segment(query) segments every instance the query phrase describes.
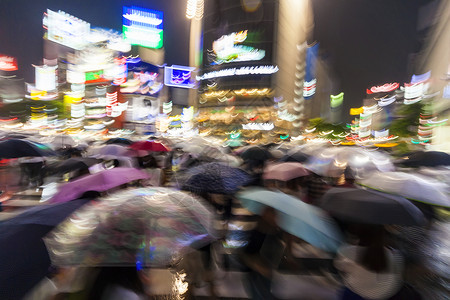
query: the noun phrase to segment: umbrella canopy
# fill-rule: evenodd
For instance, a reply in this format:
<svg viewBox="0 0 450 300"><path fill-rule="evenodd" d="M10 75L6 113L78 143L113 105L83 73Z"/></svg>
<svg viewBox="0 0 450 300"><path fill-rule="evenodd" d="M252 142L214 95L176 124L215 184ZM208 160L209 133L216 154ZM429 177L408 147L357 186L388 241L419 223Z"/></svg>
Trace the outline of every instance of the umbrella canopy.
<svg viewBox="0 0 450 300"><path fill-rule="evenodd" d="M444 152L436 151L423 151L419 152L415 152L395 162L407 167L418 167L422 166L433 167L446 165L446 166L450 165L450 154Z"/></svg>
<svg viewBox="0 0 450 300"><path fill-rule="evenodd" d="M55 136L50 144L51 144L53 149L59 149L68 147L72 147L76 145L77 144L75 140L70 136L66 135L58 135L56 136Z"/></svg>
<svg viewBox="0 0 450 300"><path fill-rule="evenodd" d="M358 181L358 183L373 189L385 192L402 196L412 200L423 202L428 204L446 207L450 207L450 200L448 192L447 193L448 186L447 184L423 175L400 172L384 172L386 173L377 172L368 177Z"/></svg>
<svg viewBox="0 0 450 300"><path fill-rule="evenodd" d="M154 141L137 141L139 142L135 142L129 147L134 150L143 150L157 152L169 152L170 150L170 148L161 143Z"/></svg>
<svg viewBox="0 0 450 300"><path fill-rule="evenodd" d="M16 139L8 139L0 142L0 158L12 158L40 156L51 156L56 154L48 147L42 144L31 142L26 140Z"/></svg>
<svg viewBox="0 0 450 300"><path fill-rule="evenodd" d="M295 162L287 162L283 163L279 163L270 165L265 168L263 175L263 179L269 179L284 181L288 181L295 178L306 176L310 174L310 172L304 168L302 164Z"/></svg>
<svg viewBox="0 0 450 300"><path fill-rule="evenodd" d="M128 145L126 146L133 144L133 141L130 140L125 138L111 138L104 143L107 144L113 144L124 145Z"/></svg>
<svg viewBox="0 0 450 300"><path fill-rule="evenodd" d="M247 160L255 160L264 161L273 157L270 153L270 151L265 148L257 146L253 146L246 148L240 155L242 159Z"/></svg>
<svg viewBox="0 0 450 300"><path fill-rule="evenodd" d="M104 266L125 265L164 267L178 259L181 255L193 247L201 247L212 241L214 233L211 228L213 213L200 200L180 191L164 188L140 188L119 192L90 205L86 205L83 209L78 211L52 232L45 240L53 263L58 266L75 265L100 265Z"/></svg>
<svg viewBox="0 0 450 300"><path fill-rule="evenodd" d="M303 202L299 199L281 192L276 192L261 188L250 188L238 193L237 197L247 209L256 214L261 214L266 206L272 207L278 211L278 225L287 232L298 237L315 246L329 252L335 252L342 243L342 235L336 224L319 208Z"/></svg>
<svg viewBox="0 0 450 300"><path fill-rule="evenodd" d="M59 191L48 201L51 203L57 203L69 201L78 198L88 191L97 191L99 192L106 191L124 184L137 180L144 179L148 179L149 175L145 172L134 168L124 168L120 167L102 171L91 175L85 176L79 179L67 183L60 186Z"/></svg>
<svg viewBox="0 0 450 300"><path fill-rule="evenodd" d="M311 156L307 154L302 152L303 151L299 150L293 149L296 151L290 151L280 159L280 161L285 162L297 162L302 163L307 161L310 157Z"/></svg>
<svg viewBox="0 0 450 300"><path fill-rule="evenodd" d="M185 179L181 185L183 190L186 190L196 192L204 192L220 194L233 194L242 186L252 181L251 176L243 170L225 165L220 163L207 163L198 166L192 169L185 174Z"/></svg>
<svg viewBox="0 0 450 300"><path fill-rule="evenodd" d="M111 156L116 157L129 155L132 151L128 148L122 145L112 144L108 144L110 145L105 145L97 146L89 148L88 152L90 156L98 157Z"/></svg>
<svg viewBox="0 0 450 300"><path fill-rule="evenodd" d="M335 147L333 148L326 148L319 152L318 152L305 163L304 166L311 171L319 175L329 177L340 177L344 172L347 167L351 168L357 178L362 178L375 171L384 171L382 172L394 171L394 167L390 159L390 156L376 151L370 151L357 147Z"/></svg>
<svg viewBox="0 0 450 300"><path fill-rule="evenodd" d="M328 190L319 202L319 206L334 216L343 220L359 223L370 224L386 224L409 225L420 225L424 224L424 217L421 211L409 201L405 198L375 191L353 188L333 188Z"/></svg>
<svg viewBox="0 0 450 300"><path fill-rule="evenodd" d="M71 158L64 161L60 164L54 169L56 173L62 174L77 170L89 169L89 167L90 167L101 162L102 160L94 158Z"/></svg>
<svg viewBox="0 0 450 300"><path fill-rule="evenodd" d="M49 268L51 264L46 247L43 242L42 238L69 215L74 211L88 202L88 199L80 199L71 202L52 205L43 205L32 208L21 214L11 219L0 223L0 255L2 258L0 261L0 294L3 299L20 299L48 274Z"/></svg>

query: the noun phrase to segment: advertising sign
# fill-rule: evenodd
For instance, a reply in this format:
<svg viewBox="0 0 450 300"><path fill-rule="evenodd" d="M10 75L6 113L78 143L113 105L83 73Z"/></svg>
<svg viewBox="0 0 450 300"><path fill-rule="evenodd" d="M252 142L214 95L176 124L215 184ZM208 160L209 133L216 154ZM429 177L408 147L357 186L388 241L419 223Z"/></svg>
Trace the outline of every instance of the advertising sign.
<svg viewBox="0 0 450 300"><path fill-rule="evenodd" d="M170 67L166 66L165 71L164 82L166 86L170 86L184 88L195 88L195 80L193 76L192 77L192 72L195 68L184 66L173 65Z"/></svg>
<svg viewBox="0 0 450 300"><path fill-rule="evenodd" d="M62 11L56 12L48 9L43 21L44 26L46 26L48 31L47 36L48 40L50 40L68 47L79 50L85 47L87 43L87 38L90 34L90 24L84 21Z"/></svg>
<svg viewBox="0 0 450 300"><path fill-rule="evenodd" d="M157 49L163 47L163 12L143 8L123 6L123 38L129 43L133 45L139 45L144 47Z"/></svg>

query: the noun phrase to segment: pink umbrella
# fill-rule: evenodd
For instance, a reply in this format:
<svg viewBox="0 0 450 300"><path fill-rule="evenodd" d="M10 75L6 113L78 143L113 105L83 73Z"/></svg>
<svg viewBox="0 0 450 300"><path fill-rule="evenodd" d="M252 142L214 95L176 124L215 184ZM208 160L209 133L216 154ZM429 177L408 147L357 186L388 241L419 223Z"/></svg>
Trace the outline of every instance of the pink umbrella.
<svg viewBox="0 0 450 300"><path fill-rule="evenodd" d="M170 148L161 143L154 141L150 141L146 140L148 141L140 141L133 143L130 147L131 149L136 150L144 150L158 152L166 152L170 151Z"/></svg>
<svg viewBox="0 0 450 300"><path fill-rule="evenodd" d="M134 168L123 168L119 167L103 171L90 175L88 175L74 181L65 184L60 187L58 192L48 201L51 203L57 203L66 202L78 198L88 191L95 191L102 192L136 180L144 179L148 179L149 175L145 172Z"/></svg>
<svg viewBox="0 0 450 300"><path fill-rule="evenodd" d="M280 163L270 165L264 169L263 179L271 179L275 180L286 181L299 177L306 176L310 174L308 170L304 168L301 163L293 162L286 162Z"/></svg>

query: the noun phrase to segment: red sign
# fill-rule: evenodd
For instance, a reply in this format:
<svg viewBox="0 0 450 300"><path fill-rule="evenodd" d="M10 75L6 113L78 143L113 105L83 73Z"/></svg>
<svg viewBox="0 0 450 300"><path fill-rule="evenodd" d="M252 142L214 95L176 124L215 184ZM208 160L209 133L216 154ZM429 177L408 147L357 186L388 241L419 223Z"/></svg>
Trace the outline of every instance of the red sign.
<svg viewBox="0 0 450 300"><path fill-rule="evenodd" d="M1 55L0 53L0 70L7 71L13 71L18 70L16 58L5 55Z"/></svg>
<svg viewBox="0 0 450 300"><path fill-rule="evenodd" d="M367 89L367 94L370 94L383 92L387 93L395 90L399 87L399 83L387 83L381 86L374 86L370 88L372 89Z"/></svg>

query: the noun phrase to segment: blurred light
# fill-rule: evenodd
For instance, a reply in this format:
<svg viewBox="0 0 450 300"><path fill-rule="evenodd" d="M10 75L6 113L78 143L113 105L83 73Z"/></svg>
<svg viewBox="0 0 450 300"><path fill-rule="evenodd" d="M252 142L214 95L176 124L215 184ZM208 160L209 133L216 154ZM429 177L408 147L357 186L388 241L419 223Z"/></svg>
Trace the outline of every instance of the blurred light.
<svg viewBox="0 0 450 300"><path fill-rule="evenodd" d="M0 54L0 70L5 71L14 71L18 70L17 62L16 58L9 56Z"/></svg>
<svg viewBox="0 0 450 300"><path fill-rule="evenodd" d="M204 0L188 0L187 3L186 13L186 17L189 19L193 19L194 18L198 20L202 19L204 10Z"/></svg>
<svg viewBox="0 0 450 300"><path fill-rule="evenodd" d="M266 131L274 129L274 124L272 123L249 123L247 124L242 124L242 128L245 130L264 130Z"/></svg>
<svg viewBox="0 0 450 300"><path fill-rule="evenodd" d="M251 66L236 68L224 69L219 71L215 71L209 72L197 77L197 81L208 79L221 77L225 77L239 75L267 75L275 73L280 69L276 66L265 65L267 66Z"/></svg>

